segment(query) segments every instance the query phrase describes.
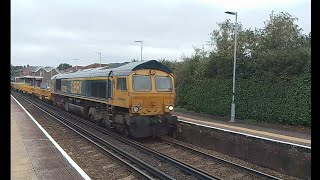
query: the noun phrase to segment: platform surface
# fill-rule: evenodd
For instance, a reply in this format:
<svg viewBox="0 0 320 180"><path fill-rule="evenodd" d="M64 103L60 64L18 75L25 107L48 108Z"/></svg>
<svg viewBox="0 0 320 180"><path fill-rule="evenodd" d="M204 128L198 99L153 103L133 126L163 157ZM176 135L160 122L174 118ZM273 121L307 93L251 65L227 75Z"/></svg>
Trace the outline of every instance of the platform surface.
<svg viewBox="0 0 320 180"><path fill-rule="evenodd" d="M234 123L218 120L217 121L214 117L188 113L174 112L173 114L177 116L180 120L184 121L198 124L227 130L250 135L263 138L286 142L295 144L303 146L311 147L311 133L293 131L281 129L277 129L272 127L265 127L252 125L244 124L238 121Z"/></svg>
<svg viewBox="0 0 320 180"><path fill-rule="evenodd" d="M79 172L74 168L54 145L50 140L41 130L12 97L11 98L11 160L11 180L20 179L22 180L29 179L35 180L40 179L66 179L70 180L75 179L83 179Z"/></svg>

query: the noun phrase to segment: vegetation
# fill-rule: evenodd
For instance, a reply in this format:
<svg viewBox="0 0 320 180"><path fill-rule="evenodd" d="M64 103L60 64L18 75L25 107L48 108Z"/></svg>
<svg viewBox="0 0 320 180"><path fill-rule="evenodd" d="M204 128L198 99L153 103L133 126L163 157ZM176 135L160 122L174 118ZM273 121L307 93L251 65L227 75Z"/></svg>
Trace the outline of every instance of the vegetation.
<svg viewBox="0 0 320 180"><path fill-rule="evenodd" d="M11 64L10 67L10 71L11 77L14 77L19 76L19 71L16 67Z"/></svg>
<svg viewBox="0 0 320 180"><path fill-rule="evenodd" d="M311 126L311 97L310 93L311 81L311 32L307 34L303 34L301 29L296 23L297 19L286 13L280 13L269 17L271 18L265 22L264 28L246 29L238 22L237 53L236 84L236 118L241 119L252 119L260 121L285 124ZM229 20L217 24L219 28L210 33L210 39L207 44L207 48L194 48L194 54L189 57L184 57L182 62L174 61L170 61L163 59L161 61L173 69L176 77L177 105L193 111L222 116L230 116L232 88L234 41L234 24Z"/></svg>
<svg viewBox="0 0 320 180"><path fill-rule="evenodd" d="M71 67L72 67L72 65L65 63L61 63L61 65L60 63L58 67L57 67L59 71L61 71L65 69L67 69Z"/></svg>

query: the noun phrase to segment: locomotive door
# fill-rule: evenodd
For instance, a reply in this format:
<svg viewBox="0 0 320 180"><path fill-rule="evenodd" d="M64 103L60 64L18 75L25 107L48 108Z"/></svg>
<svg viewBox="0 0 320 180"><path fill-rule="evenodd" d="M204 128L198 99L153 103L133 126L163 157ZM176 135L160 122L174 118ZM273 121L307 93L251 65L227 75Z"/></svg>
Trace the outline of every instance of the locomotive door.
<svg viewBox="0 0 320 180"><path fill-rule="evenodd" d="M129 102L127 86L127 77L116 77L115 80L116 85L114 97L114 104L121 107L128 107L129 104L127 103Z"/></svg>

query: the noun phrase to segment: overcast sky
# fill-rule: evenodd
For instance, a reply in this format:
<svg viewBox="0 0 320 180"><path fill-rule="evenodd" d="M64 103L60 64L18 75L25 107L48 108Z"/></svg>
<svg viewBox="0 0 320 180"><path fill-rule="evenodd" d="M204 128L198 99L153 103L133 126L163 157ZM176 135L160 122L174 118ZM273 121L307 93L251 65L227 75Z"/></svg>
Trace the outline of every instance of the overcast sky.
<svg viewBox="0 0 320 180"><path fill-rule="evenodd" d="M228 19L234 21L235 17L224 13L226 11L238 11L238 21L246 28L263 27L273 9L276 15L281 12L287 12L298 19L297 24L308 34L311 30L311 0L115 0L11 0L11 63L15 65L56 66L63 62L75 65L87 65L93 63L99 63L99 55L94 52L102 52L102 63L122 62L140 59L140 43L134 42L136 40L143 40L143 59L154 59L165 58L171 60L180 60L183 55L190 56L193 52L193 46L200 47L209 40L209 33L216 29L218 23Z"/></svg>

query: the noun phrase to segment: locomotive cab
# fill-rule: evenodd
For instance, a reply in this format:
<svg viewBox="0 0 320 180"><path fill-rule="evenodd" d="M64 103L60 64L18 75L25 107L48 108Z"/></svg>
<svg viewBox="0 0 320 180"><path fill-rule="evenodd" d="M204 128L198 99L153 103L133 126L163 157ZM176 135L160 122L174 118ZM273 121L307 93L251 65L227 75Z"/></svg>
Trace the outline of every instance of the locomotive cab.
<svg viewBox="0 0 320 180"><path fill-rule="evenodd" d="M132 82L131 108L130 109L132 114L146 115L150 115L167 114L173 110L175 97L173 78L172 75L161 71L153 70L143 70L136 72L131 76Z"/></svg>
<svg viewBox="0 0 320 180"><path fill-rule="evenodd" d="M132 73L129 77L131 84L131 88L130 86L131 93L130 97L131 101L130 106L130 113L136 124L139 124L139 131L136 127L132 132L135 132L135 136L148 136L163 135L167 134L176 130L177 120L175 116L171 116L170 113L174 109L175 100L174 79L172 74L159 70L149 69L144 70L138 70Z"/></svg>

